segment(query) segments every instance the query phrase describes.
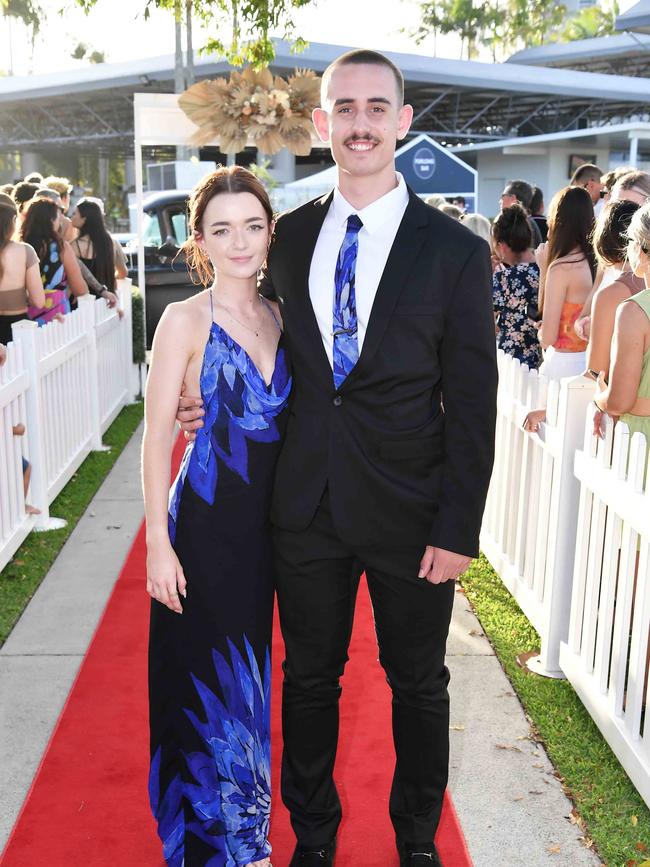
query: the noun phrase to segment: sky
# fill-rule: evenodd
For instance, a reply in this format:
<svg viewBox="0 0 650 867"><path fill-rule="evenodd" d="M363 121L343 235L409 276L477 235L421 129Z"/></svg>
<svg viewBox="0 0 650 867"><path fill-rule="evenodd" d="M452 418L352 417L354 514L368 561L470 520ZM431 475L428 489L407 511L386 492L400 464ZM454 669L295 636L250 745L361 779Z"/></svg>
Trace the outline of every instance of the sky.
<svg viewBox="0 0 650 867"><path fill-rule="evenodd" d="M109 63L149 56L174 53L174 24L172 15L168 11L153 10L149 21L145 21L142 14L146 0L99 0L88 17L70 0L39 0L47 14L31 59L26 29L20 24L0 17L0 71L8 72L10 63L10 46L14 74L42 73L78 68L85 63L70 56L78 42L83 42L90 49L104 52ZM418 46L410 34L419 23L419 0L389 0L384 7L391 10L391 14L378 14L381 0L316 0L294 14L298 35L312 41L455 58L460 57L460 42L455 36L440 37L436 45L431 37ZM620 0L620 10L624 11L634 4L635 0ZM197 48L203 44L203 34L197 29L194 39Z"/></svg>
<svg viewBox="0 0 650 867"><path fill-rule="evenodd" d="M90 15L86 16L69 0L39 0L47 12L47 18L36 41L33 60L30 60L26 30L21 24L0 18L0 69L8 72L11 43L14 75L38 74L80 67L84 63L69 57L77 43L82 42L91 49L105 52L108 63L174 52L174 17L168 12L154 9L147 23L139 12L145 5L144 0L99 0ZM378 0L316 0L313 4L295 12L296 34L311 41L426 54L433 54L432 39L417 47L413 38L399 30L413 30L419 22L419 3L415 0L391 0L392 15L377 15ZM438 55L459 57L459 45L453 36L445 40L438 40ZM203 41L202 32L197 29L194 36L195 47L200 47ZM64 7L64 16L58 13Z"/></svg>

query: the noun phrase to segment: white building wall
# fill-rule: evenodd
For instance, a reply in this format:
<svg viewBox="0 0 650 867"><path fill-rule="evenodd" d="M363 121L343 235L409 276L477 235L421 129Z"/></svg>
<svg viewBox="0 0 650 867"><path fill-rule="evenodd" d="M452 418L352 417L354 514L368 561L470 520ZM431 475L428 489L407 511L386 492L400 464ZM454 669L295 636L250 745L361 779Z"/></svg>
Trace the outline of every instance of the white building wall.
<svg viewBox="0 0 650 867"><path fill-rule="evenodd" d="M476 166L479 173L477 210L489 218L495 217L499 209L499 197L507 181L517 179L525 180L542 189L547 208L554 193L569 183L569 162L571 154L581 154L596 157L596 164L605 172L609 167L609 149L583 146L578 142L572 144L521 147L506 153L502 149L475 152Z"/></svg>
<svg viewBox="0 0 650 867"><path fill-rule="evenodd" d="M516 179L525 180L540 187L546 195L549 185L549 161L547 148L537 148L545 154L506 155L500 150L477 152L478 186L478 194L477 211L489 218L495 217L499 211L499 198L507 181Z"/></svg>

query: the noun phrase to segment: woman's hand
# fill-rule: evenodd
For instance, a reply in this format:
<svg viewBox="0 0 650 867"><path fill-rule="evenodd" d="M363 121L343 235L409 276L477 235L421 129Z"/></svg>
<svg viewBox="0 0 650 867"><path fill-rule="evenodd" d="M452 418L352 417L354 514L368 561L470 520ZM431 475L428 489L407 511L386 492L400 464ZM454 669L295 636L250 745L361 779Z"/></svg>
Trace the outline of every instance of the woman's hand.
<svg viewBox="0 0 650 867"><path fill-rule="evenodd" d="M539 410L534 410L528 413L525 418L522 426L525 432L537 433L539 430L540 424L544 423L546 419L546 412L544 408Z"/></svg>
<svg viewBox="0 0 650 867"><path fill-rule="evenodd" d="M548 242L543 242L535 249L534 253L535 259L541 270L545 265L547 260L548 254Z"/></svg>
<svg viewBox="0 0 650 867"><path fill-rule="evenodd" d="M595 411L593 419L593 434L598 437L604 439L605 435L605 420L607 412L601 409L599 399L604 401L608 385L606 381L605 372L601 370L598 375L596 382L597 386L597 390L594 396Z"/></svg>
<svg viewBox="0 0 650 867"><path fill-rule="evenodd" d="M155 599L179 614L183 611L180 601L179 595L186 599L186 588L187 584L180 561L168 540L155 543L147 542L147 592Z"/></svg>
<svg viewBox="0 0 650 867"><path fill-rule="evenodd" d="M590 336L591 317L588 314L577 319L574 324L574 331L581 340L588 341Z"/></svg>
<svg viewBox="0 0 650 867"><path fill-rule="evenodd" d="M111 309L115 308L118 304L118 300L117 295L106 288L101 294L100 298L101 297L107 302L107 306Z"/></svg>
<svg viewBox="0 0 650 867"><path fill-rule="evenodd" d="M593 427L592 432L594 436L603 439L605 438L605 421L607 414L598 408L595 408L593 418Z"/></svg>

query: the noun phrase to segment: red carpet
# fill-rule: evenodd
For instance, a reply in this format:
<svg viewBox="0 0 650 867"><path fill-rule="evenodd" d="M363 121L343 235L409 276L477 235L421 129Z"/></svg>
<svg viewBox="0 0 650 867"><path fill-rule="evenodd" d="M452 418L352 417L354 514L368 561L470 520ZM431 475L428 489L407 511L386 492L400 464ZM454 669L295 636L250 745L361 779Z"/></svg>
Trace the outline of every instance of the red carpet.
<svg viewBox="0 0 650 867"><path fill-rule="evenodd" d="M148 757L146 655L149 601L144 591L145 539L142 527L130 552L51 739L25 803L0 862L5 867L164 867L147 798ZM364 582L360 590L349 662L343 684L341 743L335 772L345 814L340 833L337 867L397 867L387 805L393 759L388 688L378 664L368 595ZM281 635L276 627L274 640L273 739L273 783L276 796L272 826L273 860L275 867L286 867L294 844L287 814L279 799ZM445 867L472 867L451 801L447 799L436 843Z"/></svg>

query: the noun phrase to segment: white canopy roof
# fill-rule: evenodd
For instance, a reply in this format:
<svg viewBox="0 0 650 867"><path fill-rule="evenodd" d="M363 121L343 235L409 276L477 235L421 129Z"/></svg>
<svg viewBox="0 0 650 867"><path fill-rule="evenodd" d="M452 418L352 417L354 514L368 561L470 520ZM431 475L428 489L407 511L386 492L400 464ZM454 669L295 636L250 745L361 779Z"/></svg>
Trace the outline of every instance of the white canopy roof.
<svg viewBox="0 0 650 867"><path fill-rule="evenodd" d="M412 84L429 84L541 94L635 102L644 101L648 98L648 80L622 76L549 68L542 73L537 69L512 63L503 64L438 58L421 55L395 53L387 51L386 55L402 70L406 81ZM165 55L119 63L89 64L77 69L43 75L0 78L0 103L12 102L110 89L130 87L139 90L152 82L174 80L174 55ZM322 72L331 61L350 47L311 43L305 52L298 55L291 53L288 42L278 41L273 69L307 67ZM195 54L195 65L200 75L224 73L230 69L226 62L215 57Z"/></svg>

